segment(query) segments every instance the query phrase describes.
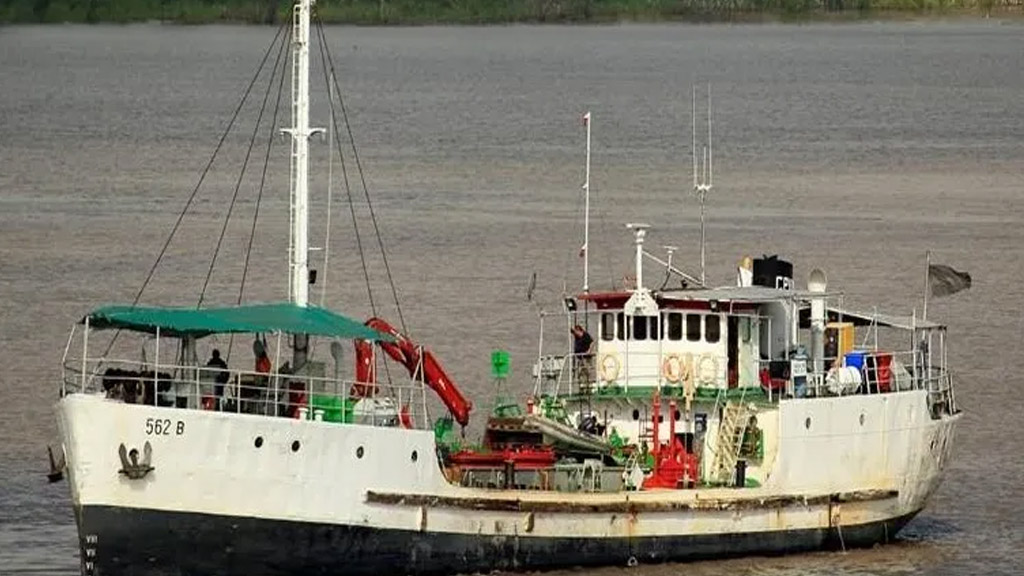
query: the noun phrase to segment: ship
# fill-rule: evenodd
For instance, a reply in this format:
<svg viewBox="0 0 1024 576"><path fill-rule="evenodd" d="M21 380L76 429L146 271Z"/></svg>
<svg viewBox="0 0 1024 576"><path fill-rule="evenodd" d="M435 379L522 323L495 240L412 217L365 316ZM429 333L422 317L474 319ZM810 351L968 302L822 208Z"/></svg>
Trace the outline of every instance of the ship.
<svg viewBox="0 0 1024 576"><path fill-rule="evenodd" d="M644 248L651 227L633 222L623 236L635 249L635 272L618 287L565 294L557 310L543 313L531 391L525 402L496 403L479 444L468 444L453 428L468 425L473 406L435 355L382 317L360 321L310 302L308 196L309 76L311 0L298 0L284 29L292 59L288 299L223 306L102 305L75 321L64 350L57 414L63 459L76 521L83 575L180 575L441 574L655 563L860 547L891 541L926 505L942 480L961 415L946 357L946 326L922 316L851 311L817 268L800 281L791 262L772 255L741 259L735 281L713 288L704 277L703 238L700 276L688 274ZM252 339L255 367L250 371L216 361L203 362L212 337ZM381 379L377 371L389 361L403 367L409 379ZM644 275L646 260L673 281L650 287ZM436 394L448 413L431 423L428 405ZM494 378L502 383L507 375L507 356L494 357ZM343 367L342 346L354 347L354 371ZM112 332L137 341L120 349L109 344ZM695 180L695 189L703 201L711 183Z"/></svg>

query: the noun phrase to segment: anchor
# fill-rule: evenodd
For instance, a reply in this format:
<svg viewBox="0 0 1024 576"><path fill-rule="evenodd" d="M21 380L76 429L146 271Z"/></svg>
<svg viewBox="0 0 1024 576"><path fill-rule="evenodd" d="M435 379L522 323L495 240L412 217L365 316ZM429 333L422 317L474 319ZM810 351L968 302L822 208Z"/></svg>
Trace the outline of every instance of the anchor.
<svg viewBox="0 0 1024 576"><path fill-rule="evenodd" d="M66 467L65 459L62 453L59 461L55 459L52 447L48 445L47 447L50 467L50 472L46 475L50 483L56 483L63 479L64 471Z"/></svg>
<svg viewBox="0 0 1024 576"><path fill-rule="evenodd" d="M152 454L152 448L149 441L146 441L143 448L143 459L141 463L138 459L138 450L134 448L128 451L124 443L121 443L119 447L119 456L123 468L118 472L133 480L142 479L155 468L150 465Z"/></svg>

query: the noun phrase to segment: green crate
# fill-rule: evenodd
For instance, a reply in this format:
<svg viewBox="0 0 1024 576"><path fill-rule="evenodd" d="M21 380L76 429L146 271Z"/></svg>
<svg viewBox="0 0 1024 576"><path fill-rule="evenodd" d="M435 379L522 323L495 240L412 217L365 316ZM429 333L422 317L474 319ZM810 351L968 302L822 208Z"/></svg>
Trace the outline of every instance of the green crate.
<svg viewBox="0 0 1024 576"><path fill-rule="evenodd" d="M310 417L312 417L316 410L323 410L323 421L328 422L345 423L349 423L353 422L353 413L355 401L353 399L340 397L331 395L312 395L310 405Z"/></svg>

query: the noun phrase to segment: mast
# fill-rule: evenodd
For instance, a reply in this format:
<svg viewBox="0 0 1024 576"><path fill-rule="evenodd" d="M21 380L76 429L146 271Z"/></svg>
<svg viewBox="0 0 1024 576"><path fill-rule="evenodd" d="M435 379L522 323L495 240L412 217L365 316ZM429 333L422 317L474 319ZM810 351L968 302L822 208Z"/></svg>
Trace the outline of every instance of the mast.
<svg viewBox="0 0 1024 576"><path fill-rule="evenodd" d="M290 230L289 253L289 300L298 306L304 307L308 305L309 279L308 252L308 148L309 136L324 129L309 129L309 47L310 13L313 0L296 0L293 9L292 62L292 127L282 130L292 137L290 164ZM304 335L295 335L293 368L298 369L305 363L308 337Z"/></svg>
<svg viewBox="0 0 1024 576"><path fill-rule="evenodd" d="M309 70L309 14L312 0L296 0L293 10L292 70L292 127L283 131L290 134L292 139L290 169L289 300L299 306L306 306L308 302L308 140L310 135L308 78Z"/></svg>
<svg viewBox="0 0 1024 576"><path fill-rule="evenodd" d="M583 187L585 194L585 216L584 239L582 251L584 258L584 269L583 290L584 294L589 292L589 218L590 182L591 138L591 114L588 110L583 117L583 123L586 129L586 163L585 180Z"/></svg>
<svg viewBox="0 0 1024 576"><path fill-rule="evenodd" d="M713 170L712 142L711 87L709 83L707 92L708 108L707 127L708 131L707 140L707 146L703 148L702 175L698 179L698 164L696 146L696 87L692 87L692 146L691 150L693 169L693 181L694 191L700 202L700 250L701 284L706 285L705 271L706 267L705 248L705 212L706 196L712 190Z"/></svg>

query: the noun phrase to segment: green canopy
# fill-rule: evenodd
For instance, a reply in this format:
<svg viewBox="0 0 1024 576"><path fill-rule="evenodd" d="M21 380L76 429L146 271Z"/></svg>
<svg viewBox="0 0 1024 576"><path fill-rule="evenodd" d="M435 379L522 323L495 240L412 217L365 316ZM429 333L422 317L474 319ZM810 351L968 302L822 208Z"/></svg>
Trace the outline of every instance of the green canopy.
<svg viewBox="0 0 1024 576"><path fill-rule="evenodd" d="M368 327L357 321L316 306L302 307L286 302L219 308L174 308L127 306L119 305L102 307L91 312L87 317L90 328L99 329L115 328L155 334L158 328L161 335L172 337L191 336L199 338L213 334L277 332L376 341L395 341L392 337Z"/></svg>

